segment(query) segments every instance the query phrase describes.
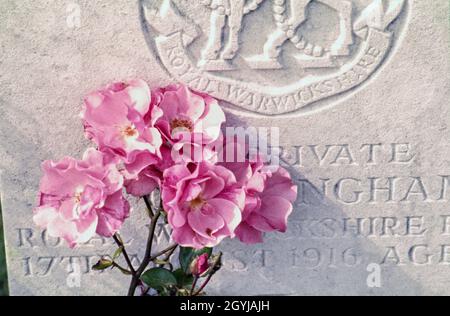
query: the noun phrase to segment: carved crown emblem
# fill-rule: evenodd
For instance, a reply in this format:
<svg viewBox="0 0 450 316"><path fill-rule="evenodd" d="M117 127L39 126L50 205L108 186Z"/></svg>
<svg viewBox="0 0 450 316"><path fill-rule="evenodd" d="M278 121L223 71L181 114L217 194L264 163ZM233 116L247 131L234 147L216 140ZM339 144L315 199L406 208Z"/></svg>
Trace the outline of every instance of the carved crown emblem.
<svg viewBox="0 0 450 316"><path fill-rule="evenodd" d="M363 83L383 64L402 28L408 0L205 0L193 1L167 0L147 1L143 2L143 19L151 45L165 69L177 80L196 90L207 92L241 110L268 115L275 115L296 112L306 112L324 105L329 98L349 92Z"/></svg>

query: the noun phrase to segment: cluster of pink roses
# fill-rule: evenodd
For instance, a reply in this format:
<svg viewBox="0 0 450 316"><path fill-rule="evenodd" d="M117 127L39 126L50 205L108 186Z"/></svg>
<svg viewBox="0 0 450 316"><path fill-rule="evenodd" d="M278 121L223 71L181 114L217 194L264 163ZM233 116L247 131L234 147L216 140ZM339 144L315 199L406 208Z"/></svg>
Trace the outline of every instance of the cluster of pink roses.
<svg viewBox="0 0 450 316"><path fill-rule="evenodd" d="M267 166L261 160L238 162L219 162L217 142L228 143L222 139L222 126L225 122L225 116L217 101L210 96L192 91L183 86L171 86L151 91L143 80L136 80L126 83L115 83L86 97L81 115L83 120L86 136L97 145L96 149L88 149L81 161L67 156L58 162L48 161L43 162L43 176L40 186L39 206L34 210L34 222L47 230L51 236L64 238L71 246L86 242L96 234L110 238L117 232L130 213L130 206L124 194L124 187L128 194L139 197L148 195L156 189L160 189L163 206L173 232L172 239L181 246L194 248L213 247L225 238L237 236L243 243L260 243L264 232L285 231L297 192L288 172L279 166ZM201 151L201 159L193 159L191 153Z"/></svg>

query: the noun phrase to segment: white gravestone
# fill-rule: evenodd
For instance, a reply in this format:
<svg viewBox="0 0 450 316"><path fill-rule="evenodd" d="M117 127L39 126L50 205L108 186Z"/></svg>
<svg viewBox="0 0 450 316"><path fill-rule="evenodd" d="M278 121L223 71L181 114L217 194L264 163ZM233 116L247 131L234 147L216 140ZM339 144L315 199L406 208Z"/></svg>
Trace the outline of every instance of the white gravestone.
<svg viewBox="0 0 450 316"><path fill-rule="evenodd" d="M230 295L261 294L297 295L333 294L337 295L450 294L450 203L449 4L447 0L221 0L68 1L60 0L41 3L3 1L0 7L0 138L1 200L5 227L10 291L12 295L122 295L126 293L128 278L116 271L99 273L90 268L101 255L111 254L115 248L111 240L97 238L73 251L61 241L49 237L33 225L31 211L36 202L41 161L70 155L79 157L89 144L83 137L79 113L83 95L111 81L137 77L145 79L154 87L177 81L220 99L233 125L280 128L280 156L299 187L299 196L286 234L270 234L263 245L246 246L233 239L223 243L225 265L208 289L210 294ZM142 255L146 231L144 205L137 205L122 234L129 247L133 262L137 264ZM168 241L167 229L162 224L157 231L160 244Z"/></svg>

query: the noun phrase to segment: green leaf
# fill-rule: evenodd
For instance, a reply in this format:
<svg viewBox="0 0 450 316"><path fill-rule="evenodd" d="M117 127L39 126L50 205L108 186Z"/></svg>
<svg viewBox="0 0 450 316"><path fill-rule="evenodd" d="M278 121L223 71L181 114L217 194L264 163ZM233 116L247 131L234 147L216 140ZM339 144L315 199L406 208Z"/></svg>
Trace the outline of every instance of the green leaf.
<svg viewBox="0 0 450 316"><path fill-rule="evenodd" d="M141 276L141 280L148 286L157 290L162 290L168 288L168 287L177 285L177 280L174 274L170 271L166 269L157 267L159 268L153 268L148 270Z"/></svg>
<svg viewBox="0 0 450 316"><path fill-rule="evenodd" d="M185 274L183 270L181 268L176 270L172 273L176 276L178 286L182 288L186 288L186 287L190 289L194 280L194 278L193 276L189 274Z"/></svg>
<svg viewBox="0 0 450 316"><path fill-rule="evenodd" d="M113 262L112 261L108 259L103 258L96 263L92 268L94 270L95 270L99 271L104 270L113 266Z"/></svg>
<svg viewBox="0 0 450 316"><path fill-rule="evenodd" d="M184 247L180 247L179 258L180 263L181 267L186 274L189 273L192 260L198 256L202 255L202 254L206 253L210 256L211 256L213 248L205 248L198 250L192 249L194 248Z"/></svg>
<svg viewBox="0 0 450 316"><path fill-rule="evenodd" d="M188 273L191 261L193 260L195 250L193 248L185 247L180 247L179 256L179 260L181 268L184 273Z"/></svg>
<svg viewBox="0 0 450 316"><path fill-rule="evenodd" d="M112 258L114 259L112 260L116 260L122 253L124 249L124 247L122 246L118 248L114 253Z"/></svg>

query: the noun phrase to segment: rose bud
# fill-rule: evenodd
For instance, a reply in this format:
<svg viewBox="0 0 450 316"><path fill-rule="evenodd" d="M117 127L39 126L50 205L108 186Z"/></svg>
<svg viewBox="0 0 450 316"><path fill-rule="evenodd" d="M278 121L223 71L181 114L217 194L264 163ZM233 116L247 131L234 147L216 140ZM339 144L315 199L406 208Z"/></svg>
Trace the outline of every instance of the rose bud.
<svg viewBox="0 0 450 316"><path fill-rule="evenodd" d="M97 270L99 271L104 270L108 268L113 266L113 261L107 258L101 258L92 268L93 270Z"/></svg>
<svg viewBox="0 0 450 316"><path fill-rule="evenodd" d="M193 276L199 277L209 270L209 261L208 263L209 256L206 252L193 260L190 267L191 272Z"/></svg>

